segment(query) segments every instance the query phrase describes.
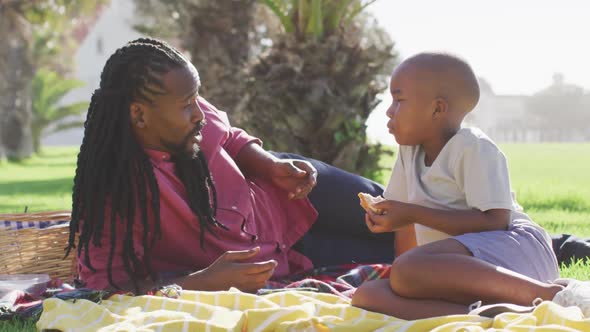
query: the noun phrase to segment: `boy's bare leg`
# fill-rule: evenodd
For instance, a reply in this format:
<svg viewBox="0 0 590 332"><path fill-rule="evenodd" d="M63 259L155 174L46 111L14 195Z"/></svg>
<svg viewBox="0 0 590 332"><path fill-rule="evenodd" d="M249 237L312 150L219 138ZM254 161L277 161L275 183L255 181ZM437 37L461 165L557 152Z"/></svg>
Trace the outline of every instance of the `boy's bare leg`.
<svg viewBox="0 0 590 332"><path fill-rule="evenodd" d="M404 298L397 295L392 291L389 284L389 280L385 279L364 282L357 290L352 299L352 305L371 311L382 313L402 319L412 320L446 315L461 314L468 314L468 306L443 301L433 300L417 300Z"/></svg>
<svg viewBox="0 0 590 332"><path fill-rule="evenodd" d="M447 239L415 248L399 257L393 262L390 278L390 285L394 292L402 297L416 299L436 299L464 305L468 305L479 300L485 303L511 303L529 306L537 297L546 300L552 300L554 296L564 286L540 282L525 276L493 265L473 257L469 251L459 242L453 239Z"/></svg>

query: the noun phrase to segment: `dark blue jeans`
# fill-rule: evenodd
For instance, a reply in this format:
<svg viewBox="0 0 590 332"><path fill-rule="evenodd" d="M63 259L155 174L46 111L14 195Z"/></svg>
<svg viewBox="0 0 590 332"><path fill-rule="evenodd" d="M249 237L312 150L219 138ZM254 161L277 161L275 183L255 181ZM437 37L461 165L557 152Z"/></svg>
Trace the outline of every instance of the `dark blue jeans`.
<svg viewBox="0 0 590 332"><path fill-rule="evenodd" d="M392 263L394 256L394 233L373 234L369 231L364 221L365 211L360 207L357 193L362 192L370 193L375 196L382 195L384 189L382 185L360 176L345 171L317 160L307 158L294 154L272 152L276 156L283 159L299 159L309 161L318 171L317 185L309 195L310 201L319 213L318 219L307 233L294 247L311 259L315 266L322 266L352 263Z"/></svg>

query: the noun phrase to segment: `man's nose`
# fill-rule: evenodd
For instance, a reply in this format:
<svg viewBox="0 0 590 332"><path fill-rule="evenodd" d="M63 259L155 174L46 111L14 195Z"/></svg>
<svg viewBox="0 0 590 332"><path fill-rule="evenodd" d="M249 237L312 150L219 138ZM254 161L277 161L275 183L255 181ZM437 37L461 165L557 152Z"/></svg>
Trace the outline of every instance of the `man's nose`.
<svg viewBox="0 0 590 332"><path fill-rule="evenodd" d="M191 120L192 123L196 123L203 120L205 116L204 117L204 113L201 108L199 101L198 100L195 102L195 106L193 109Z"/></svg>

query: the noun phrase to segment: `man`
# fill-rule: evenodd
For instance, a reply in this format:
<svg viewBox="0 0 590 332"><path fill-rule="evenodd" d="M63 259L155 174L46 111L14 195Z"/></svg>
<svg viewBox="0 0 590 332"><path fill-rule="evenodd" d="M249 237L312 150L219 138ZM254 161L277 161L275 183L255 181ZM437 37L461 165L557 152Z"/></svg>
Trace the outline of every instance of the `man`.
<svg viewBox="0 0 590 332"><path fill-rule="evenodd" d="M319 162L287 154L272 154L262 149L260 140L229 124L227 117L198 95L200 83L197 70L177 51L161 41L139 38L118 49L108 60L102 72L100 86L93 95L90 104L74 182L72 218L68 251L75 247L75 235L79 232L78 249L80 277L87 287L102 289L112 287L142 292L164 283L175 283L187 289L222 290L233 286L245 291L254 291L263 286L269 278L287 276L320 265L350 262L390 262L393 257L393 235L371 235L363 224L364 212L357 206L356 193L362 190L379 196L384 188L367 180ZM307 196L314 187L318 180L320 184L308 200Z"/></svg>

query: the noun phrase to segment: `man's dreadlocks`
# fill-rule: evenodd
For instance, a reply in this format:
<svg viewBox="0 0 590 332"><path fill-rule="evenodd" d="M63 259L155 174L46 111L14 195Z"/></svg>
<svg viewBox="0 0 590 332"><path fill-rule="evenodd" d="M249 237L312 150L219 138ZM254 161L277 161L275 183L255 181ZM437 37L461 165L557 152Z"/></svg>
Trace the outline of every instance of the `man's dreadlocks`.
<svg viewBox="0 0 590 332"><path fill-rule="evenodd" d="M118 289L112 278L112 263L116 241L123 241L123 263L137 291L137 275L145 268L150 275L154 277L150 264L150 252L155 240L161 238L160 225L160 204L158 184L149 158L133 134L129 117L129 108L131 103L138 100L152 103L152 96L166 93L161 77L171 70L188 66L188 61L177 51L165 43L154 39L141 38L128 43L119 49L108 59L101 75L100 88L93 93L84 126L84 138L79 151L73 191L72 216L66 257L75 246L75 234L80 231L78 243L78 256L84 255L84 264L94 272L89 255L89 245L100 246L104 226L110 227L110 249L107 270L109 284ZM176 172L186 188L189 206L199 219L201 230L200 247L204 248L204 231L212 231L211 226L221 225L215 220L216 204L216 192L203 154L199 150L193 158L180 156L175 161ZM142 223L142 244L145 249L143 263L139 261L134 249L133 230L136 218ZM116 225L118 218L125 226L125 234L116 234ZM149 215L153 215L155 220L149 220ZM109 215L105 215L105 211L110 211ZM154 235L148 238L152 230Z"/></svg>

